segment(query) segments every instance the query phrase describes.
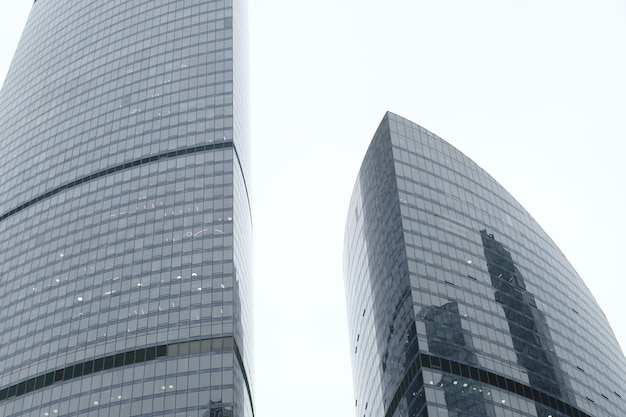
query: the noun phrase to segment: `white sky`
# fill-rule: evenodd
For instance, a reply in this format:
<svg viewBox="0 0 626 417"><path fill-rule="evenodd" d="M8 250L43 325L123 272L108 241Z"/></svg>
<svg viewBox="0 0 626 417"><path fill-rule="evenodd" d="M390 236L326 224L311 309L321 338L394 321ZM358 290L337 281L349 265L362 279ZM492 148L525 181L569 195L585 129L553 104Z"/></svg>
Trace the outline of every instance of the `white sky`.
<svg viewBox="0 0 626 417"><path fill-rule="evenodd" d="M541 224L582 276L606 314L622 346L626 347L626 319L622 306L626 299L626 217L626 3L620 0L531 0L526 2L447 0L322 0L305 2L290 0L250 0L252 139L254 144L253 211L255 222L256 375L256 416L307 416L352 417L354 410L342 273L343 230L349 198L363 155L385 111L390 110L429 129L460 149L495 177ZM4 78L32 2L23 0L6 2L0 7L0 80Z"/></svg>

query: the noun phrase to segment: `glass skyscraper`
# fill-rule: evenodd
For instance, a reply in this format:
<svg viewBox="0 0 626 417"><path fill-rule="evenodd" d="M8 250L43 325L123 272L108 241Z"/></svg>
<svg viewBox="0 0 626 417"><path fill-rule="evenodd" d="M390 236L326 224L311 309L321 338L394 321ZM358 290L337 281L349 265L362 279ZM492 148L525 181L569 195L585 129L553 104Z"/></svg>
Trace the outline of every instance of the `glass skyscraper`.
<svg viewBox="0 0 626 417"><path fill-rule="evenodd" d="M252 227L248 194L249 170L247 72L247 11L245 0L190 0L84 1L36 0L0 96L0 415L44 417L69 416L133 416L220 417L253 415L253 348L250 256Z"/></svg>
<svg viewBox="0 0 626 417"><path fill-rule="evenodd" d="M392 113L387 113L375 134L358 175L349 210L344 243L344 265L357 417L529 417L614 417L626 415L626 361L603 313L578 275L553 242L524 209L496 181L462 153L427 130Z"/></svg>

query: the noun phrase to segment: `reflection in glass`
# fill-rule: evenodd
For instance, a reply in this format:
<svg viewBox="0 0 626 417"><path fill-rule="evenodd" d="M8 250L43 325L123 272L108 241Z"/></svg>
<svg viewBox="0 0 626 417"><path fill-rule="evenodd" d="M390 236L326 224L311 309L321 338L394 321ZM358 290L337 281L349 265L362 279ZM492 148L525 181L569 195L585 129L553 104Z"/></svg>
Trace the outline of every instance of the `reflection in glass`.
<svg viewBox="0 0 626 417"><path fill-rule="evenodd" d="M202 417L233 417L233 412L231 407L224 407L221 401L216 401L218 402L211 401L208 410L203 413Z"/></svg>
<svg viewBox="0 0 626 417"><path fill-rule="evenodd" d="M477 360L470 337L464 334L462 329L458 306L457 302L450 302L440 306L432 306L422 309L416 317L425 322L426 332L430 353L453 359L462 363L476 364ZM469 417L478 415L488 417L495 417L495 411L493 405L486 395L489 389L484 389L482 384L467 378L455 375L443 374L437 385L444 389L444 397L451 413L459 417Z"/></svg>
<svg viewBox="0 0 626 417"><path fill-rule="evenodd" d="M554 351L554 345L544 314L537 308L534 295L528 291L521 273L513 261L510 251L494 238L494 234L488 234L486 230L482 230L481 234L487 265L495 295L496 301L502 305L508 322L519 364L528 370L529 383L533 387L544 391L567 402L571 401L567 391L561 387L566 387L566 378L559 365L558 359ZM551 409L537 403L537 413L541 416L550 414Z"/></svg>

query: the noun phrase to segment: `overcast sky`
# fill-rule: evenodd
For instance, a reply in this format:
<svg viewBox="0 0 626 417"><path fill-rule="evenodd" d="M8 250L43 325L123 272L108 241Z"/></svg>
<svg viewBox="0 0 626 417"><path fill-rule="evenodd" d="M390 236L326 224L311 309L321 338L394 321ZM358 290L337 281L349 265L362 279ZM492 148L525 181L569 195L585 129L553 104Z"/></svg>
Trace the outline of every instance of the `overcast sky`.
<svg viewBox="0 0 626 417"><path fill-rule="evenodd" d="M256 416L354 416L342 271L343 229L354 181L367 147L386 109L420 124L454 145L495 177L532 214L570 260L603 308L622 346L626 346L626 317L624 310L626 283L626 25L626 3L620 0L562 1L373 0L250 0L252 139L254 144L253 213L255 224L256 370ZM4 78L32 2L23 0L4 2L0 8L0 79Z"/></svg>

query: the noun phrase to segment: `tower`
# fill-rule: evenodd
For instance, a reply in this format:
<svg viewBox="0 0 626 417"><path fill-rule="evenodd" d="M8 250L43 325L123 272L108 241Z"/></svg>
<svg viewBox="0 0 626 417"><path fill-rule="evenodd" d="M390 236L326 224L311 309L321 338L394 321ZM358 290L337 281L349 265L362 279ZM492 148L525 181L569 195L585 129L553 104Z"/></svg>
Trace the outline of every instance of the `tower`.
<svg viewBox="0 0 626 417"><path fill-rule="evenodd" d="M357 416L414 417L437 416L474 417L511 416L556 417L603 417L626 415L626 402L620 388L626 368L624 357L601 310L578 275L553 242L518 202L482 169L455 148L423 128L390 112L386 114L373 138L356 181L347 219L344 247L344 266Z"/></svg>
<svg viewBox="0 0 626 417"><path fill-rule="evenodd" d="M247 97L247 12L245 0L76 1L36 0L0 95L0 295L0 413L4 416L253 416L253 358L251 260L251 232Z"/></svg>

